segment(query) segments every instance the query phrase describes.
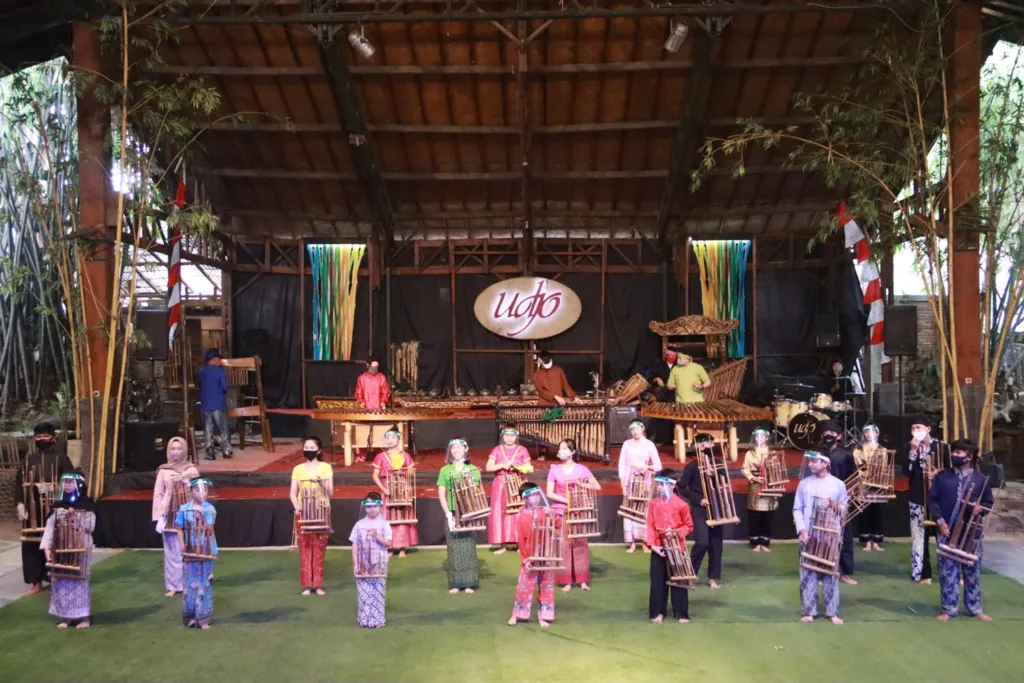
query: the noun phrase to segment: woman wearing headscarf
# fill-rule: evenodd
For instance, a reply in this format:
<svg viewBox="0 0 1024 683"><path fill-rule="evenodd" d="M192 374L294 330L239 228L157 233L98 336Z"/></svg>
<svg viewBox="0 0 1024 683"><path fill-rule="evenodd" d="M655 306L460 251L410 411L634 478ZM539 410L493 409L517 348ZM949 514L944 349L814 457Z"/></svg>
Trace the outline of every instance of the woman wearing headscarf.
<svg viewBox="0 0 1024 683"><path fill-rule="evenodd" d="M157 533L161 535L164 549L164 570L166 597L171 597L183 591L183 569L181 549L173 521L179 507L190 499L189 481L200 476L198 469L189 460L187 442L182 436L174 436L168 442L166 451L168 460L157 469L152 508L152 520L155 524Z"/></svg>
<svg viewBox="0 0 1024 683"><path fill-rule="evenodd" d="M437 482L438 490L438 498L447 520L446 533L447 558L446 569L450 594L454 594L463 591L470 595L479 584L479 571L475 540L472 531L456 531L456 503L455 484L458 479L468 477L477 485L481 485L480 470L468 461L468 446L465 440L456 438L450 441L447 448L446 465L440 470Z"/></svg>
<svg viewBox="0 0 1024 683"><path fill-rule="evenodd" d="M86 481L80 473L70 473L62 476L60 482L60 498L54 505L48 518L40 546L45 554L47 562L60 564L67 561L60 553L61 548L55 548L55 531L57 520L71 518L73 527L82 532L81 539L83 551L80 562L81 578L68 578L60 576L61 572L55 570L51 578L50 613L59 619L57 628L66 629L72 621L78 621L76 628L83 629L90 627L91 606L90 583L91 559L93 544L92 533L95 528L95 504L86 494Z"/></svg>

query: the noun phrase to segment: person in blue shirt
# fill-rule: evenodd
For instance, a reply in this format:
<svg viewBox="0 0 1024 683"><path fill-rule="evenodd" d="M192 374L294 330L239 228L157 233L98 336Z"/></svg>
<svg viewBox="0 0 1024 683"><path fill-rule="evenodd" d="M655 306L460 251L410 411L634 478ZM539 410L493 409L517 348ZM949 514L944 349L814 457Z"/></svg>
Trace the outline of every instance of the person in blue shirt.
<svg viewBox="0 0 1024 683"><path fill-rule="evenodd" d="M932 519L937 521L939 547L947 542L951 527L955 525L957 515L964 513L956 509L960 497L969 497L969 502L976 503L980 500L981 506L990 510L994 501L993 493L986 477L973 469L979 448L970 439L961 439L950 444L951 468L944 469L935 476L930 486L927 502ZM941 614L936 618L943 623L958 615L960 596L959 584L962 575L964 585L963 598L965 612L976 619L987 622L993 620L983 610L980 580L982 557L982 543L979 539L975 551L978 559L971 564L963 564L939 553L940 594Z"/></svg>
<svg viewBox="0 0 1024 683"><path fill-rule="evenodd" d="M231 437L228 424L226 395L230 388L228 377L220 362L221 357L218 349L212 348L207 350L204 356L204 365L197 373L197 380L204 427L205 455L204 460L216 460L213 444L214 428L218 432L223 458L228 459L232 458Z"/></svg>

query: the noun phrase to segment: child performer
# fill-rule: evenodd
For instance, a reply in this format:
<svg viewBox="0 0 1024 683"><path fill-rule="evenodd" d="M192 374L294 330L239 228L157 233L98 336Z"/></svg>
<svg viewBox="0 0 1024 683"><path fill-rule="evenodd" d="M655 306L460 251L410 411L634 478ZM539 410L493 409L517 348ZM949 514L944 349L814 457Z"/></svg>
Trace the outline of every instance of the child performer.
<svg viewBox="0 0 1024 683"><path fill-rule="evenodd" d="M168 522L172 522L181 504L187 501L188 485L191 480L200 476L198 469L190 462L187 443L182 436L174 436L167 443L167 463L163 464L157 469L152 508L152 519L155 523L157 533L162 537L164 553L165 597L172 597L183 592L183 571L181 551L178 537L172 525L168 528Z"/></svg>
<svg viewBox="0 0 1024 683"><path fill-rule="evenodd" d="M353 567L357 592L357 623L364 628L380 628L385 626L386 579L389 556L388 549L392 544L393 534L391 526L384 517L382 496L372 491L363 500L361 506L361 519L355 524L349 537L352 544Z"/></svg>
<svg viewBox="0 0 1024 683"><path fill-rule="evenodd" d="M413 458L400 446L401 434L397 427L391 427L385 434L385 441L387 449L376 456L373 463L373 481L381 491L383 500L387 503L388 481L391 472L404 469L408 471L408 477L415 477L415 470ZM394 524L392 549L397 550L399 558L405 558L407 548L418 545L419 539L416 524ZM387 520L386 506L384 512Z"/></svg>
<svg viewBox="0 0 1024 683"><path fill-rule="evenodd" d="M183 624L205 630L210 628L213 614L214 600L212 577L215 557L219 554L214 530L217 509L207 500L212 484L207 478L195 478L190 483L192 500L182 505L175 516L179 544L186 552L185 534L189 533L198 544L194 549L199 550L200 554L212 556L214 559L185 558L183 578Z"/></svg>
<svg viewBox="0 0 1024 683"><path fill-rule="evenodd" d="M479 584L479 571L475 540L472 531L455 531L455 511L456 505L455 482L461 477L470 477L478 486L481 482L479 469L468 462L468 445L463 439L454 439L449 442L447 450L446 464L440 471L437 482L438 490L438 498L447 520L446 534L447 560L446 566L449 589L449 593L456 594L461 590L471 595Z"/></svg>
<svg viewBox="0 0 1024 683"><path fill-rule="evenodd" d="M514 470L525 476L533 471L528 450L518 443L519 433L511 424L501 430L501 443L494 447L490 453L485 468L487 472L496 472L492 484L490 500L491 509L488 526L488 542L497 547L493 553L497 555L504 553L507 547L511 548L515 544L517 512L508 513L505 486L505 479L508 473Z"/></svg>
<svg viewBox="0 0 1024 683"><path fill-rule="evenodd" d="M873 550L880 552L885 551L881 544L884 540L883 525L885 503L870 503L864 510L859 521L860 540L864 545L864 551L869 552ZM870 461L874 458L879 449L879 430L877 426L869 423L862 428L863 442L853 453L855 463L862 476L868 472Z"/></svg>
<svg viewBox="0 0 1024 683"><path fill-rule="evenodd" d="M577 462L577 447L574 440L567 439L560 442L557 456L561 463L549 469L547 481L547 497L552 503L552 508L560 515L565 516L568 501L567 484L570 482L591 490L600 491L600 486L589 469ZM568 523L563 523L563 541L565 570L555 576L556 584L563 586L563 592L570 592L573 583L579 583L583 591L589 591L590 572L589 567L589 539L585 537L568 539Z"/></svg>
<svg viewBox="0 0 1024 683"><path fill-rule="evenodd" d="M749 483L747 498L749 542L755 552L770 552L772 517L779 504L778 497L760 496L760 490L766 484L765 473L765 463L769 456L768 441L768 430L758 427L752 432L750 448L744 456L742 471Z"/></svg>
<svg viewBox="0 0 1024 683"><path fill-rule="evenodd" d="M670 595L674 615L679 623L688 623L688 593L686 589L675 586L668 586L668 566L663 547L666 532L673 529L681 538L682 549L685 553L685 539L694 529L689 506L677 492L677 484L674 473L666 468L655 479L657 495L650 504L646 525L646 543L652 550L650 565L650 580L649 617L653 623L661 623L666 613L666 603Z"/></svg>
<svg viewBox="0 0 1024 683"><path fill-rule="evenodd" d="M652 477L663 468L655 444L645 437L645 428L641 421L637 420L630 423L629 427L630 439L622 444L618 466L618 473L624 497L628 493L633 477ZM635 552L637 540L643 542L646 532L645 524L623 518L624 540L629 544L627 553ZM647 546L643 548L648 551Z"/></svg>
<svg viewBox="0 0 1024 683"><path fill-rule="evenodd" d="M300 566L300 584L303 588L302 595L307 596L314 590L318 596L324 596L323 583L325 551L328 543L328 533L304 533L298 527L302 505L300 493L312 496L324 493L329 499L333 492L333 470L331 465L321 461L322 443L318 437L310 437L303 441L303 454L305 462L295 466L292 473L290 492L290 498L295 510L296 534L299 552Z"/></svg>
<svg viewBox="0 0 1024 683"><path fill-rule="evenodd" d="M82 532L84 555L82 562L83 578L67 578L55 575L61 573L55 570L51 574L51 591L49 612L60 620L56 627L66 629L72 621L78 620L77 629L89 628L91 611L90 576L93 542L92 535L96 520L94 503L86 494L86 483L84 477L77 473L68 473L61 476L59 501L55 503L47 520L40 547L45 554L47 563L54 563L55 549L58 553L61 548L54 548L55 521L72 517L74 526Z"/></svg>
<svg viewBox="0 0 1024 683"><path fill-rule="evenodd" d="M552 571L533 571L529 564L529 559L534 549L533 526L534 517L543 514L552 514L539 486L525 481L520 488L520 495L524 503L517 516L517 541L521 563L512 616L508 622L508 626L515 626L520 619L529 620L531 615L534 592L539 590L538 621L541 628L547 628L554 619L554 577Z"/></svg>

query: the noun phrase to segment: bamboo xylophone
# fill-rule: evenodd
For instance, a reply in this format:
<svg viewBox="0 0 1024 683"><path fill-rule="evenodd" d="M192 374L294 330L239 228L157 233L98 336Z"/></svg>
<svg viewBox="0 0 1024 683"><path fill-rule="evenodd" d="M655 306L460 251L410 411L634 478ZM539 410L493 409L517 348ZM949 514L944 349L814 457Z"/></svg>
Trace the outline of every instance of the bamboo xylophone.
<svg viewBox="0 0 1024 683"><path fill-rule="evenodd" d="M629 485L624 496L618 512L619 516L637 523L646 523L648 509L653 496L653 472L642 473L634 472L629 481Z"/></svg>
<svg viewBox="0 0 1024 683"><path fill-rule="evenodd" d="M980 504L981 492L972 500L976 484L972 483L958 500L953 512L949 534L945 542L938 545L937 554L964 565L971 565L978 561L979 550L984 534L987 521L993 510ZM988 484L987 478L982 491Z"/></svg>
<svg viewBox="0 0 1024 683"><path fill-rule="evenodd" d="M483 486L475 481L470 470L466 470L463 475L453 477L453 485L456 503L456 508L453 512L456 520L455 531L479 531L486 530L490 509Z"/></svg>
<svg viewBox="0 0 1024 683"><path fill-rule="evenodd" d="M663 548L668 569L668 576L667 585L687 589L695 589L697 577L689 554L686 549L685 537L673 529L667 529L664 533Z"/></svg>
<svg viewBox="0 0 1024 683"><path fill-rule="evenodd" d="M801 553L800 567L819 573L831 576L839 576L838 565L842 542L844 520L841 503L828 499L815 497L809 536L806 547Z"/></svg>
<svg viewBox="0 0 1024 683"><path fill-rule="evenodd" d="M188 485L180 479L175 479L171 487L170 500L166 514L165 531L169 532L173 532L177 530L176 517L178 510L191 499L191 491Z"/></svg>
<svg viewBox="0 0 1024 683"><path fill-rule="evenodd" d="M579 457L599 461L606 461L610 460L606 438L606 406L581 406L567 405L560 408L561 416L555 419L544 419L545 414L558 410L548 406L520 406L514 407L500 406L495 409L495 419L499 425L512 423L516 425L520 434L520 441L554 448L563 440L572 439L576 441Z"/></svg>
<svg viewBox="0 0 1024 683"><path fill-rule="evenodd" d="M692 403L653 403L643 405L640 410L640 416L680 422L705 423L726 423L746 421L768 421L772 419L772 409L746 405L733 400L726 400Z"/></svg>
<svg viewBox="0 0 1024 683"><path fill-rule="evenodd" d="M707 501L707 526L715 526L739 523L731 481L726 463L702 450L697 451L697 461L704 497Z"/></svg>
<svg viewBox="0 0 1024 683"><path fill-rule="evenodd" d="M566 520L569 539L597 537L601 535L598 519L598 512L596 502L596 492L581 485L577 482L571 481L566 484L567 511Z"/></svg>
<svg viewBox="0 0 1024 683"><path fill-rule="evenodd" d="M380 547L374 536L364 531L359 533L354 548L354 579L387 578L388 570L389 551L385 548Z"/></svg>
<svg viewBox="0 0 1024 683"><path fill-rule="evenodd" d="M40 541L45 531L46 520L49 515L56 497L58 485L57 470L55 466L48 472L40 472L33 468L24 470L22 482L27 519L23 521L20 537L22 541Z"/></svg>
<svg viewBox="0 0 1024 683"><path fill-rule="evenodd" d="M506 470L503 477L506 505L506 514L512 514L518 512L523 505L523 501L520 494L520 487L524 483L525 478L522 473L514 469L510 470Z"/></svg>
<svg viewBox="0 0 1024 683"><path fill-rule="evenodd" d="M758 494L765 497L781 497L784 493L789 480L782 453L778 451L770 451L762 464L761 473L765 480L765 484L759 487Z"/></svg>
<svg viewBox="0 0 1024 683"><path fill-rule="evenodd" d="M183 539L182 550L182 556L185 561L211 561L217 559L212 550L213 529L207 524L205 518L200 510L190 510L185 519L185 524L180 530Z"/></svg>
<svg viewBox="0 0 1024 683"><path fill-rule="evenodd" d="M331 517L331 506L327 480L316 479L300 482L298 495L300 504L298 526L300 534L332 534Z"/></svg>
<svg viewBox="0 0 1024 683"><path fill-rule="evenodd" d="M389 471L387 478L387 487L388 491L386 505L388 512L388 520L391 525L408 524L417 524L415 476L410 476L411 469L406 468Z"/></svg>
<svg viewBox="0 0 1024 683"><path fill-rule="evenodd" d="M86 533L80 519L84 513L72 510L67 510L61 515L59 509L54 521L52 553L52 561L45 563L50 571L50 578L83 579L88 577Z"/></svg>
<svg viewBox="0 0 1024 683"><path fill-rule="evenodd" d="M564 546L562 524L563 518L550 508L541 508L533 511L532 532L533 547L527 562L527 571L565 571L563 552Z"/></svg>

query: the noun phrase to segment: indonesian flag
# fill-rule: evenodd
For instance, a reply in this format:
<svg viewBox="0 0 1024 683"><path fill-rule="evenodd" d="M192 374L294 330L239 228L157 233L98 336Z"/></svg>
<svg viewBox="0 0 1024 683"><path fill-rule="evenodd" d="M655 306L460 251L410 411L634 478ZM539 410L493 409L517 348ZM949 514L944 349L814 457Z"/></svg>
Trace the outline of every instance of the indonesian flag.
<svg viewBox="0 0 1024 683"><path fill-rule="evenodd" d="M871 259L870 243L863 231L848 212L845 202L841 202L838 209L838 221L844 232L845 246L854 250L856 261L861 267L860 279L863 291L863 304L868 307L868 324L870 328L870 338L869 342L872 359L873 375L876 368L880 372L881 365L891 360L883 352L884 332L884 303L878 267Z"/></svg>
<svg viewBox="0 0 1024 683"><path fill-rule="evenodd" d="M168 286L168 317L169 329L168 336L169 344L172 348L174 339L181 322L181 299L180 295L181 283L180 245L181 237L181 232L176 220L172 220L173 226L170 241L169 275ZM176 195L172 209L172 217L177 218L185 202L186 184L183 172L177 187Z"/></svg>

